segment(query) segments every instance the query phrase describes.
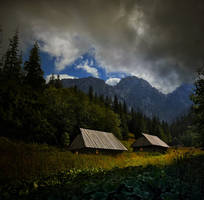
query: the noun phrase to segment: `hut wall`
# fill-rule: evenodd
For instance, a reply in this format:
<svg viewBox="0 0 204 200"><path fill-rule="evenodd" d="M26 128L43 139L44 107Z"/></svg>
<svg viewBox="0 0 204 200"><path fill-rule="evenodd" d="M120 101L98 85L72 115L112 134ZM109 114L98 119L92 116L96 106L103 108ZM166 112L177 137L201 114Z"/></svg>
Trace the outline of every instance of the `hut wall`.
<svg viewBox="0 0 204 200"><path fill-rule="evenodd" d="M121 150L115 150L103 149L87 148L82 148L84 149L75 150L71 151L74 153L78 152L78 153L82 154L80 153L84 154L82 153L87 154L97 154L95 155L99 154L103 154L114 155L124 152Z"/></svg>
<svg viewBox="0 0 204 200"><path fill-rule="evenodd" d="M153 152L163 152L167 151L168 148L159 146L155 146L151 145L153 146L145 146L137 147L133 147L133 151L138 152L138 151Z"/></svg>

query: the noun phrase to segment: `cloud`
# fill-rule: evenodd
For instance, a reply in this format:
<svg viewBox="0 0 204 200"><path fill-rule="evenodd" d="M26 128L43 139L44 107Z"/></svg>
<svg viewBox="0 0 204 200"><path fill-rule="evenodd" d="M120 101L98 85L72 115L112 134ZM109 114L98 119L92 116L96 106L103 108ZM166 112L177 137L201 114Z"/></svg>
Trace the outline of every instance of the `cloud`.
<svg viewBox="0 0 204 200"><path fill-rule="evenodd" d="M73 62L84 53L86 52L90 45L89 45L87 41L81 40L77 36L76 34L73 34L65 32L60 32L59 30L53 29L51 30L53 31L39 31L37 27L36 30L36 37L40 42L41 40L40 46L41 50L47 53L53 57L56 58L55 61L56 70L59 71L63 70L68 65Z"/></svg>
<svg viewBox="0 0 204 200"><path fill-rule="evenodd" d="M106 80L106 84L113 86L117 85L120 81L122 79L118 78L110 78Z"/></svg>
<svg viewBox="0 0 204 200"><path fill-rule="evenodd" d="M67 75L69 74L60 74L59 73L60 77L60 81L62 79L78 79L78 77ZM50 74L46 76L46 82L49 82L50 78L51 78L52 74ZM58 74L54 74L53 74L55 78L56 79L58 75Z"/></svg>
<svg viewBox="0 0 204 200"><path fill-rule="evenodd" d="M81 69L92 75L97 78L99 78L99 74L97 69L93 67L91 67L88 65L88 61L84 62L83 66L82 64L75 67L78 69Z"/></svg>
<svg viewBox="0 0 204 200"><path fill-rule="evenodd" d="M55 0L50 1L46 0L43 1L37 0L35 2L23 0L15 1L2 0L0 11L0 17L5 37L9 36L15 27L18 26L22 37L24 41L23 46L26 47L30 42L37 39L42 41L41 49L56 58L56 69L60 71L89 49L94 48L97 61L109 72L115 72L119 71L136 75L146 79L154 86L168 92L172 90L183 82L191 82L196 71L204 61L204 53L203 49L204 45L203 35L204 29L204 0L152 0L151 2L148 0L88 0L88 2L83 0L63 0L59 1Z"/></svg>

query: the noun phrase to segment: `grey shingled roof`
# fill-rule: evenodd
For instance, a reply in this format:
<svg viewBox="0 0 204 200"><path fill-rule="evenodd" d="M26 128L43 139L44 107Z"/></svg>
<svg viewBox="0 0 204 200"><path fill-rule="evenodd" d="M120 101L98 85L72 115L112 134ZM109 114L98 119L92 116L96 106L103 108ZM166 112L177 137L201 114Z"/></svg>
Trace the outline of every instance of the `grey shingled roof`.
<svg viewBox="0 0 204 200"><path fill-rule="evenodd" d="M127 149L112 133L104 132L93 130L80 128L81 134L78 135L74 140L70 146L69 150L75 150L85 148L108 149L111 150L118 150L127 151Z"/></svg>
<svg viewBox="0 0 204 200"><path fill-rule="evenodd" d="M142 135L145 137L142 137L136 140L136 142L131 146L136 147L148 146L152 145L164 147L168 148L169 147L166 143L156 136L143 133Z"/></svg>

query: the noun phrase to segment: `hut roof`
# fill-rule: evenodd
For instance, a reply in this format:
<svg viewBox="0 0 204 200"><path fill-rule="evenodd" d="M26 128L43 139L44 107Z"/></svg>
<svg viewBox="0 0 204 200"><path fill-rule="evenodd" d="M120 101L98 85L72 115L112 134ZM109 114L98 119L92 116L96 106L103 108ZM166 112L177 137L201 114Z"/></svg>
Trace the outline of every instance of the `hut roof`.
<svg viewBox="0 0 204 200"><path fill-rule="evenodd" d="M141 134L145 137L141 137L137 140L136 141L132 146L135 147L140 147L151 146L151 145L155 146L159 146L168 148L169 147L166 143L156 136L143 133Z"/></svg>
<svg viewBox="0 0 204 200"><path fill-rule="evenodd" d="M111 150L116 150L127 151L127 149L112 133L104 132L93 130L80 128L81 134L78 135L74 140L70 146L69 150L75 150L85 148L108 149Z"/></svg>

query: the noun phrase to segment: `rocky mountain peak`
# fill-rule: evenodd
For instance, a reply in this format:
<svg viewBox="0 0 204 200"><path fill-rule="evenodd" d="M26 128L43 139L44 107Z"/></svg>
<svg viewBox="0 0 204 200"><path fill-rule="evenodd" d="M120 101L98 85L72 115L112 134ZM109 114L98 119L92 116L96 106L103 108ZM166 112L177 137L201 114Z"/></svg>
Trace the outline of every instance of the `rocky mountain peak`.
<svg viewBox="0 0 204 200"><path fill-rule="evenodd" d="M120 101L125 101L129 109L132 107L136 110L140 110L146 115L150 117L156 116L163 120L168 121L172 121L181 115L188 111L192 104L191 100L190 100L189 96L193 91L193 85L189 84L184 84L179 87L171 93L166 95L160 92L155 88L151 86L148 82L143 79L133 76L129 76L122 79L117 85L113 86L107 85L104 80L92 77L83 78L79 79L63 79L62 83L64 87L72 87L76 85L78 88L88 94L89 87L92 86L94 92L100 95L108 96L112 98L116 95Z"/></svg>

